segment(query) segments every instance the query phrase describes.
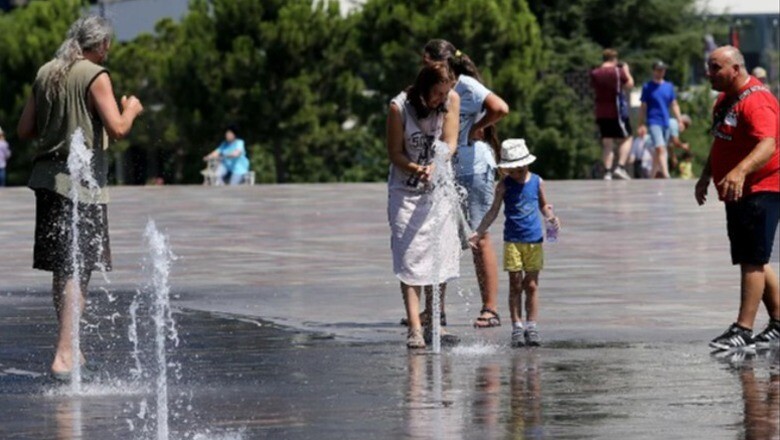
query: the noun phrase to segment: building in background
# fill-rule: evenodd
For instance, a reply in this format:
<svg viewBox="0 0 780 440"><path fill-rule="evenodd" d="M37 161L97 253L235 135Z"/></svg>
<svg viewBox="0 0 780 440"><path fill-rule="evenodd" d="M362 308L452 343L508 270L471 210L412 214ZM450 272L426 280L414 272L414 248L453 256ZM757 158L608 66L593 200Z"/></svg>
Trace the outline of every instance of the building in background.
<svg viewBox="0 0 780 440"><path fill-rule="evenodd" d="M776 0L697 0L697 5L705 15L727 17L730 26L729 41L718 41L718 45L729 44L738 47L745 57L746 65L748 72L759 65L767 71L769 81L776 89L780 76L780 2Z"/></svg>

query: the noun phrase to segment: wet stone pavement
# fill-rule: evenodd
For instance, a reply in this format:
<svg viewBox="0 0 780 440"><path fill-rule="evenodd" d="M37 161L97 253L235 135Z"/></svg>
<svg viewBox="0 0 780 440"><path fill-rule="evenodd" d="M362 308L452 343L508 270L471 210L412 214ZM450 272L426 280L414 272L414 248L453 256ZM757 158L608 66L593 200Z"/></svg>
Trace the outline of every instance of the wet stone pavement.
<svg viewBox="0 0 780 440"><path fill-rule="evenodd" d="M464 338L461 344L438 355L405 349L401 298L392 275L383 185L299 185L240 188L165 187L161 188L115 188L109 213L115 270L105 280L95 276L83 325L84 351L99 373L76 395L46 375L56 330L46 274L30 270L33 218L31 193L21 188L0 192L6 213L0 221L0 234L11 250L0 273L0 439L158 439L157 412L151 349L152 328L142 306L137 322L140 347L130 342L131 304L143 279L141 235L147 218L154 218L176 254L170 281L179 344L168 343L168 419L171 439L509 439L778 439L780 435L780 351L722 357L711 355L706 344L735 318L738 272L729 265L723 208L715 201L699 209L693 200L691 182L548 182L548 191L564 224L560 242L546 247L547 261L540 281L543 348L509 348L509 322L498 328L475 331L469 326L480 306L468 255L462 259L462 278L449 289L447 301L448 329ZM506 316L506 273L500 273L501 318ZM762 307L756 327L763 328L766 318ZM500 245L499 221L491 234ZM136 357L145 362L139 372Z"/></svg>

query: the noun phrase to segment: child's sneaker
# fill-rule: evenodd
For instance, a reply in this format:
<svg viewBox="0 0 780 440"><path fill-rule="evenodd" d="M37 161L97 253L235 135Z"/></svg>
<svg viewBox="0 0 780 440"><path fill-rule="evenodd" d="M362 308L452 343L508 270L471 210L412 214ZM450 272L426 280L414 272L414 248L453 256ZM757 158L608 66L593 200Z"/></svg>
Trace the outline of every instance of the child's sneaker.
<svg viewBox="0 0 780 440"><path fill-rule="evenodd" d="M528 346L537 347L541 345L541 339L538 332L536 328L529 328L525 330L524 339L525 337L525 344Z"/></svg>
<svg viewBox="0 0 780 440"><path fill-rule="evenodd" d="M523 328L513 328L511 335L511 346L515 348L519 348L525 346L524 336L524 332Z"/></svg>
<svg viewBox="0 0 780 440"><path fill-rule="evenodd" d="M759 334L754 339L757 348L768 348L772 346L780 346L780 320L770 319L770 321L766 328Z"/></svg>
<svg viewBox="0 0 780 440"><path fill-rule="evenodd" d="M710 347L718 350L732 350L753 347L755 344L752 335L752 331L742 328L735 323L730 326L726 332L714 339L709 344Z"/></svg>
<svg viewBox="0 0 780 440"><path fill-rule="evenodd" d="M421 349L427 347L423 337L423 332L421 328L412 329L410 328L408 332L407 341L407 348L412 349Z"/></svg>

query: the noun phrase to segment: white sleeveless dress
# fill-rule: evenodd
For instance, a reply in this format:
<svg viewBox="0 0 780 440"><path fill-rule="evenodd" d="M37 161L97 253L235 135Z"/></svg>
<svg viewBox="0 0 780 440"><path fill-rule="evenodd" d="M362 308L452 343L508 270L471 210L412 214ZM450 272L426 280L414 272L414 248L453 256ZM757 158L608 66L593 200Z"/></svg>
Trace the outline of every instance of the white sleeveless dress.
<svg viewBox="0 0 780 440"><path fill-rule="evenodd" d="M411 161L424 165L436 163L433 184L423 184L417 181L413 175L391 164L388 182L388 219L391 230L391 244L394 272L400 281L408 285L417 286L432 285L449 281L459 276L459 261L461 254L456 212L457 202L445 188L452 187L453 175L448 156L448 146L440 140L444 115L435 113L419 121L412 106L407 102L406 93L402 92L391 101L401 110L404 127L404 152Z"/></svg>

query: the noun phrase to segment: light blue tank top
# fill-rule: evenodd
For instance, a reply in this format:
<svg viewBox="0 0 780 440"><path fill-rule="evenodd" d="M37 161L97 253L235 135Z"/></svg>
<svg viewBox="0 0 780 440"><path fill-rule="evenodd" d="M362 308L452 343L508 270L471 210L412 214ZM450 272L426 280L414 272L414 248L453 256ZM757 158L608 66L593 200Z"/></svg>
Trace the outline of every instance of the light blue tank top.
<svg viewBox="0 0 780 440"><path fill-rule="evenodd" d="M538 175L531 173L530 178L526 183L522 184L507 176L503 180L506 190L504 196L504 210L505 214L504 237L504 242L523 243L539 243L543 241L542 218L539 207L539 190L541 179Z"/></svg>

